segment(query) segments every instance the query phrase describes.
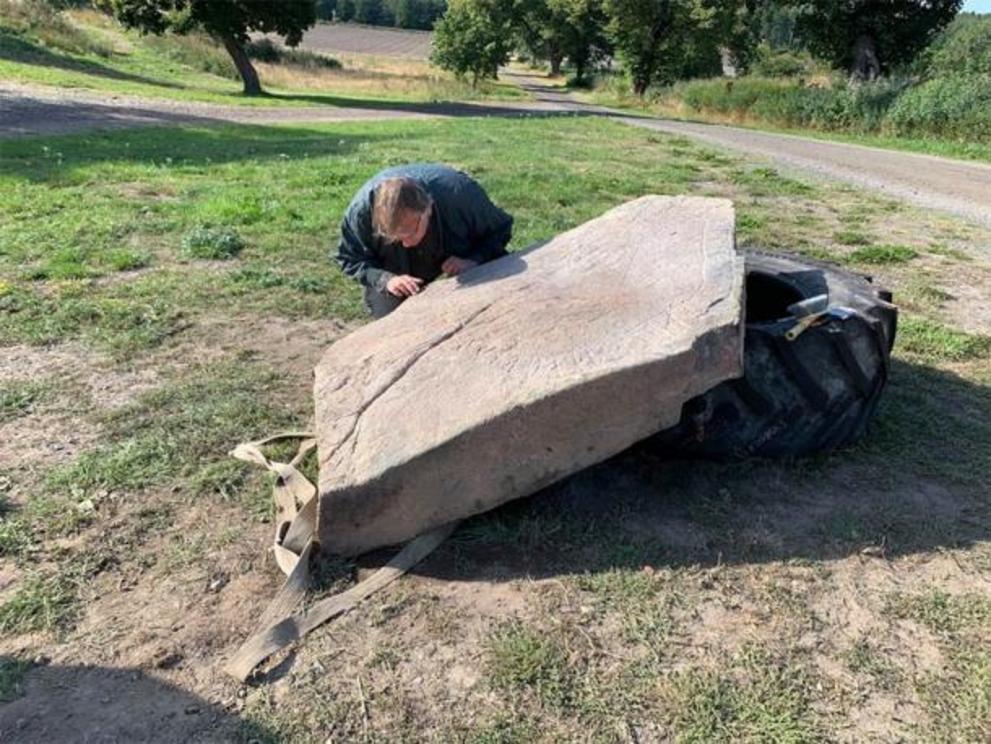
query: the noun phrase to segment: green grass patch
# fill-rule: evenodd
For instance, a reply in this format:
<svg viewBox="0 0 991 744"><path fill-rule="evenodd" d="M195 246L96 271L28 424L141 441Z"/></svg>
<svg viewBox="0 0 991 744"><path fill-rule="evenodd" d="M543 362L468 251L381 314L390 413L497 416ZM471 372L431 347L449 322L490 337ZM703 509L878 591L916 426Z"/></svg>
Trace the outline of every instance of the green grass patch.
<svg viewBox="0 0 991 744"><path fill-rule="evenodd" d="M9 702L23 696L23 682L28 672L34 665L28 661L8 656L0 656L0 703Z"/></svg>
<svg viewBox="0 0 991 744"><path fill-rule="evenodd" d="M564 650L553 636L517 622L513 622L500 627L493 632L488 640L489 672L492 683L497 687L514 691L530 691L540 700L550 705L559 706L567 704L572 695L571 678Z"/></svg>
<svg viewBox="0 0 991 744"><path fill-rule="evenodd" d="M951 362L961 362L985 358L991 351L991 337L963 332L931 320L914 316L904 316L899 319L897 346L899 351L921 361L930 363Z"/></svg>
<svg viewBox="0 0 991 744"><path fill-rule="evenodd" d="M870 465L891 483L905 477L904 487L909 488L919 481L935 480L959 491L982 495L991 471L991 389L953 374L944 373L931 367L895 361L891 369L891 376L868 436L856 447L857 461ZM932 540L933 522L916 524L903 524L897 532L906 545L923 545ZM928 347L922 355L905 355L927 365L945 358L941 347ZM900 322L899 334L903 334L906 322ZM943 525L943 529L953 530L953 525ZM901 335L903 345L907 335Z"/></svg>
<svg viewBox="0 0 991 744"><path fill-rule="evenodd" d="M781 176L776 169L768 167L756 167L735 171L732 179L734 183L746 187L753 196L792 196L813 194L814 190L809 184Z"/></svg>
<svg viewBox="0 0 991 744"><path fill-rule="evenodd" d="M814 742L824 738L809 696L815 682L799 660L777 657L750 648L721 670L691 668L669 675L663 687L663 714L676 742L736 742L743 741Z"/></svg>
<svg viewBox="0 0 991 744"><path fill-rule="evenodd" d="M887 611L895 617L914 620L921 623L933 631L942 634L956 634L968 630L991 627L991 599L985 596L976 594L951 594L935 588L931 593L920 595L893 594L888 597Z"/></svg>
<svg viewBox="0 0 991 744"><path fill-rule="evenodd" d="M0 382L0 424L30 413L35 405L45 399L49 388L45 384L32 381L12 381L10 382Z"/></svg>
<svg viewBox="0 0 991 744"><path fill-rule="evenodd" d="M40 631L48 632L64 630L72 625L80 610L78 594L78 576L68 572L31 574L19 582L17 590L0 607L0 633L17 634Z"/></svg>
<svg viewBox="0 0 991 744"><path fill-rule="evenodd" d="M991 740L991 656L984 647L965 650L957 649L951 656L951 662L943 673L926 675L917 686L928 718L927 724L917 727L921 740L943 744L956 744L960 742L977 742Z"/></svg>
<svg viewBox="0 0 991 744"><path fill-rule="evenodd" d="M274 392L279 381L278 375L257 369L245 362L233 362L197 369L189 378L142 396L137 402L111 414L105 420L110 444L84 454L70 465L53 471L48 480L49 488L56 491L67 488L87 492L96 489L131 490L190 478L198 491L232 491L237 484L230 469L217 470L217 461L227 457L227 452L238 442L291 425L295 421L292 413L267 401L266 392Z"/></svg>
<svg viewBox="0 0 991 744"><path fill-rule="evenodd" d="M182 245L185 255L191 258L223 260L233 258L243 250L245 243L236 230L228 227L216 227L203 226L194 229L183 237Z"/></svg>
<svg viewBox="0 0 991 744"><path fill-rule="evenodd" d="M855 250L848 256L848 260L857 263L884 265L905 263L917 257L919 253L911 247L900 245L871 245Z"/></svg>
<svg viewBox="0 0 991 744"><path fill-rule="evenodd" d="M147 253L121 248L108 251L106 260L111 269L115 271L132 271L145 268L151 264L151 258Z"/></svg>
<svg viewBox="0 0 991 744"><path fill-rule="evenodd" d="M838 243L845 245L868 245L871 241L871 237L857 230L843 230L834 234L834 240Z"/></svg>
<svg viewBox="0 0 991 744"><path fill-rule="evenodd" d="M48 541L73 535L90 523L93 517L92 503L87 503L83 495L70 489L49 493L33 492L24 505L4 509L0 514L0 556L10 557L19 560L28 556L42 553Z"/></svg>

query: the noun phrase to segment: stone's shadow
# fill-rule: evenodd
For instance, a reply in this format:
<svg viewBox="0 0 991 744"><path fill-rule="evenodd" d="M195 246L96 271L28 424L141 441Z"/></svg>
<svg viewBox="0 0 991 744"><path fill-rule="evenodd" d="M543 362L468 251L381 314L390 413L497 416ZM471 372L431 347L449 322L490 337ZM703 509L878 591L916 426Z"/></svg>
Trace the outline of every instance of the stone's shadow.
<svg viewBox="0 0 991 744"><path fill-rule="evenodd" d="M58 742L100 742L128 744L139 742L157 742L168 743L277 740L277 732L242 719L222 707L160 680L141 670L91 666L52 665L30 667L17 685L21 695L0 705L0 741L22 744L52 744ZM16 667L19 663L9 657L0 657L0 667Z"/></svg>
<svg viewBox="0 0 991 744"><path fill-rule="evenodd" d="M449 540L411 573L447 580L498 581L613 570L619 568L704 566L795 560L832 560L880 550L886 558L970 545L991 539L991 507L981 495L980 474L988 471L991 436L991 390L937 369L894 361L891 382L866 439L848 450L792 462L756 461L725 463L698 461L665 461L637 446L535 494L466 520ZM360 567L380 566L393 552L377 551L361 558Z"/></svg>

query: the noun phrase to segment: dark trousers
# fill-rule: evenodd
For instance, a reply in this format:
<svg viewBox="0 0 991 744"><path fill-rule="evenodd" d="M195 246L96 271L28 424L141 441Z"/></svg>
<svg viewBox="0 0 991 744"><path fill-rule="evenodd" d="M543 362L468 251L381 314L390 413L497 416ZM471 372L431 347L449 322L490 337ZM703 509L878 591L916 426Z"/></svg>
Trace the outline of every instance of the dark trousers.
<svg viewBox="0 0 991 744"><path fill-rule="evenodd" d="M404 300L405 298L395 296L387 292L381 292L367 286L364 290L364 303L366 308L374 319L382 318L387 315L397 308Z"/></svg>

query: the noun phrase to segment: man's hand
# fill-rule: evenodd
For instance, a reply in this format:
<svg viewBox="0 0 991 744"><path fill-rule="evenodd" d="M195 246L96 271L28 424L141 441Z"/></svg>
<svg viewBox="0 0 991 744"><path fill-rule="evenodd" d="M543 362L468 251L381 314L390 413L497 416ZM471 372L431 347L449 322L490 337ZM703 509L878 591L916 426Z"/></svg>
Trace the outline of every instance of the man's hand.
<svg viewBox="0 0 991 744"><path fill-rule="evenodd" d="M478 265L477 262L467 259L460 258L455 256L451 256L444 261L441 266L441 270L448 276L456 276L463 272L468 270Z"/></svg>
<svg viewBox="0 0 991 744"><path fill-rule="evenodd" d="M389 279L386 285L386 290L391 294L398 297L408 297L416 294L421 290L423 282L421 279L408 275L399 275Z"/></svg>

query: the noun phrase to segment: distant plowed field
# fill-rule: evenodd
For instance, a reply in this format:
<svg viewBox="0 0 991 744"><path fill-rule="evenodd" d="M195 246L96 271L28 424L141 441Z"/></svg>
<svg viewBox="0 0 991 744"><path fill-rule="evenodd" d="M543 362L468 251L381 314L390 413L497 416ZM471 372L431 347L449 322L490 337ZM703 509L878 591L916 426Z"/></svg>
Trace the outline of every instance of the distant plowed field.
<svg viewBox="0 0 991 744"><path fill-rule="evenodd" d="M325 53L354 53L395 56L424 59L428 58L431 50L432 32L418 31L351 24L341 24L321 23L305 33L302 44L302 48Z"/></svg>

